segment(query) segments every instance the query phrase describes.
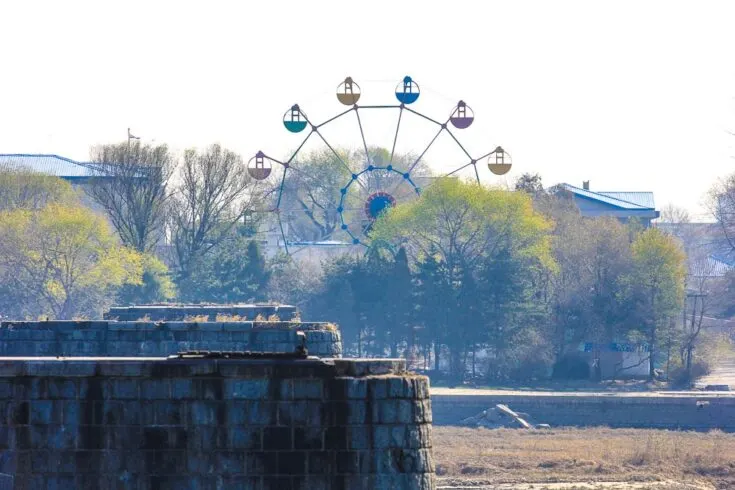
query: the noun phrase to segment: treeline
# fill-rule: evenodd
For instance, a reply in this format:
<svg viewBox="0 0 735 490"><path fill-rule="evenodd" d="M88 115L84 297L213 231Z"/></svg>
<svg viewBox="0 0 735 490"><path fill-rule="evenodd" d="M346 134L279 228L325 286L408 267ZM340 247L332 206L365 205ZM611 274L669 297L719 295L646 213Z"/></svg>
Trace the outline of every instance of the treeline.
<svg viewBox="0 0 735 490"><path fill-rule="evenodd" d="M639 342L649 345L651 374L660 352L678 341L673 322L682 311L686 271L684 254L674 238L655 229L644 229L639 223L622 224L614 218L582 219L569 196L562 194L515 192L484 188L450 179L436 181L418 200L396 207L376 223L372 238L386 245L373 247L365 256L341 257L326 264L322 280L305 301L305 311L312 316L328 317L339 323L348 345L353 346L357 355L398 355L431 361L436 371L444 359L452 376L459 381L468 373L480 371L493 380L515 380L547 377L553 364L581 342ZM479 352L483 352L482 361L475 361Z"/></svg>
<svg viewBox="0 0 735 490"><path fill-rule="evenodd" d="M173 156L166 147L136 143L99 146L92 151L96 176L76 191L65 181L13 168L0 169L0 315L4 318L96 318L112 303L281 301L298 305L306 319L334 321L340 325L348 352L362 356L403 356L436 371L444 369L457 382L472 374L495 380L521 380L548 376L582 341L601 344L615 341L646 345L651 376L665 357L667 366L690 368L705 351L701 336L703 316L727 312L735 302L735 274L712 283L688 276L680 239L655 229L610 218L582 219L570 195L542 187L539 176L525 175L518 179L515 190L485 188L453 179L438 179L415 199L392 208L371 226L371 246L318 263L296 260L282 254L266 259L258 244L258 236L274 195L269 183L251 180L242 157L218 145ZM330 204L338 191L313 155L314 182L293 181L285 198L312 212L294 226L300 237L321 237L340 219ZM735 180L733 176L712 188L713 213L724 236L731 241L735 227ZM317 192L298 193L305 186Z"/></svg>

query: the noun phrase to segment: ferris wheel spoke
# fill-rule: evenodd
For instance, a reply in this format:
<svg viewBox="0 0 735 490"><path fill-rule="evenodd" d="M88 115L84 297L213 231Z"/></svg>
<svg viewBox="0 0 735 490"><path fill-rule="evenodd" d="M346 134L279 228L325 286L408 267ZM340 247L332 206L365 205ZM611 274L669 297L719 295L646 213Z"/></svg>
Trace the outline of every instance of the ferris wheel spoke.
<svg viewBox="0 0 735 490"><path fill-rule="evenodd" d="M461 149L465 154L466 156L472 160L472 156L469 153L449 129L447 127L447 132Z"/></svg>
<svg viewBox="0 0 735 490"><path fill-rule="evenodd" d="M314 132L310 132L298 147L287 161L286 164L290 165L291 163L298 154L299 152L310 138L313 133Z"/></svg>
<svg viewBox="0 0 735 490"><path fill-rule="evenodd" d="M416 160L409 168L406 173L410 173L416 167L423 157L428 151L440 135L446 128L443 125L419 156Z"/></svg>
<svg viewBox="0 0 735 490"><path fill-rule="evenodd" d="M283 245L287 255L288 253L289 255L288 242L286 238L286 234L283 226L283 222L279 213L278 216L278 224L281 232L281 236L283 240Z"/></svg>
<svg viewBox="0 0 735 490"><path fill-rule="evenodd" d="M278 197L276 207L277 209L280 205L282 200L284 187L285 187L286 177L289 168L284 166L284 170L279 188Z"/></svg>
<svg viewBox="0 0 735 490"><path fill-rule="evenodd" d="M401 186L401 185L405 183L410 185L414 191L417 191L416 188L415 184L411 178L410 179L410 175L408 178L402 178L395 183L390 189L388 192L388 194L394 195L396 192Z"/></svg>
<svg viewBox="0 0 735 490"><path fill-rule="evenodd" d="M399 112L399 114L393 143L391 152L389 165L391 165L392 167L395 151L396 146L403 112L403 108L401 105Z"/></svg>
<svg viewBox="0 0 735 490"><path fill-rule="evenodd" d="M362 140L364 147L365 153L365 157L369 162L369 157L368 146L367 146L363 128L359 112L356 108L355 110L355 114L356 114L359 127Z"/></svg>
<svg viewBox="0 0 735 490"><path fill-rule="evenodd" d="M476 178L478 185L482 182L480 182L480 177L479 172L477 168L476 162L472 164L473 166L476 177Z"/></svg>
<svg viewBox="0 0 735 490"><path fill-rule="evenodd" d="M478 161L483 160L483 159L488 157L497 151L496 150L496 149L493 150L477 158L476 161Z"/></svg>
<svg viewBox="0 0 735 490"><path fill-rule="evenodd" d="M319 131L313 131L316 132L325 144L332 152L349 172L352 176L353 173L352 170L333 147L329 143ZM363 189L367 191L362 183L358 179L356 181Z"/></svg>

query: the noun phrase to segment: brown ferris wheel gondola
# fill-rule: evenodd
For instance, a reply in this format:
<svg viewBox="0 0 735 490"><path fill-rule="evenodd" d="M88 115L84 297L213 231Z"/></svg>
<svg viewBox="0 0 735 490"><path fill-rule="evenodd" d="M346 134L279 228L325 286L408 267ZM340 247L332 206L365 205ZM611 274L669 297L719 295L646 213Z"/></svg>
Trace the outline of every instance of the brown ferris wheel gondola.
<svg viewBox="0 0 735 490"><path fill-rule="evenodd" d="M340 102L345 105L353 105L357 103L360 98L361 94L359 85L353 81L351 77L347 77L337 88L336 94L339 101Z"/></svg>
<svg viewBox="0 0 735 490"><path fill-rule="evenodd" d="M511 155L504 151L502 147L498 146L488 157L488 167L491 172L496 175L505 175L511 168L512 164Z"/></svg>

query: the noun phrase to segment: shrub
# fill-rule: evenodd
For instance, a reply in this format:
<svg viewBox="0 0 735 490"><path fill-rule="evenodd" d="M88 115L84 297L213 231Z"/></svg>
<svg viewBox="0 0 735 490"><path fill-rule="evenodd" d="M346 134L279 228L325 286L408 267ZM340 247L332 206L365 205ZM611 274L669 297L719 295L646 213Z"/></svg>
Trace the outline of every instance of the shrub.
<svg viewBox="0 0 735 490"><path fill-rule="evenodd" d="M572 354L565 354L554 364L552 378L557 379L589 379L590 375L590 367L586 359L582 356L573 352Z"/></svg>

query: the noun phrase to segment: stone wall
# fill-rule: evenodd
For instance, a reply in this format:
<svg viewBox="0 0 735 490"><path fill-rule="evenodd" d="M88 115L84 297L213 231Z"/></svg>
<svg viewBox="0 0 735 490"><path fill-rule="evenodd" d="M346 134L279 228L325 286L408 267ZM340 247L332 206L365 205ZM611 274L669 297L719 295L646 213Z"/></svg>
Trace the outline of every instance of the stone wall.
<svg viewBox="0 0 735 490"><path fill-rule="evenodd" d="M168 320L173 321L182 321L192 317L208 317L208 321L216 321L218 316L237 317L241 320L255 320L258 315L266 319L275 314L280 321L293 320L298 314L297 307L290 305L268 304L164 304L162 305L142 305L126 307L113 307L103 315L105 320L131 321L139 321L144 319L154 321Z"/></svg>
<svg viewBox="0 0 735 490"><path fill-rule="evenodd" d="M547 423L553 426L606 426L620 428L650 428L706 431L716 429L735 433L735 395L704 393L698 396L694 394L627 394L603 395L597 394L547 394L525 395L516 394L466 395L432 394L434 423L441 425L456 425L464 418L476 415L482 411L499 403L506 404L515 411L527 413L535 423Z"/></svg>
<svg viewBox="0 0 735 490"><path fill-rule="evenodd" d="M279 489L421 490L435 488L431 447L431 408L427 378L406 373L404 360L296 360L82 359L52 360L0 358L0 472L14 476L14 490L65 489L86 490L129 489L142 490Z"/></svg>
<svg viewBox="0 0 735 490"><path fill-rule="evenodd" d="M0 356L68 356L154 357L172 355L178 352L196 350L293 352L296 343L287 331L303 331L306 337L306 346L310 355L322 357L341 357L342 350L340 332L327 323L285 322L188 322L166 321L162 322L92 321L49 321L45 322L0 322Z"/></svg>

